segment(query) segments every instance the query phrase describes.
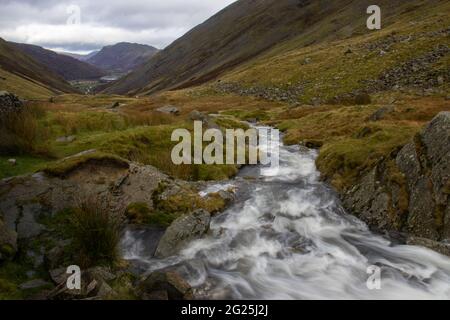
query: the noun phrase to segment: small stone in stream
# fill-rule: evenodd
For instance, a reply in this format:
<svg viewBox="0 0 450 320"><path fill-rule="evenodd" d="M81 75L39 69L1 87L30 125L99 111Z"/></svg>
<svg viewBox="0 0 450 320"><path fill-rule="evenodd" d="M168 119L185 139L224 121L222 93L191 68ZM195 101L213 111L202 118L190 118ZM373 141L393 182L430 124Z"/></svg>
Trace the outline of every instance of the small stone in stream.
<svg viewBox="0 0 450 320"><path fill-rule="evenodd" d="M12 166L16 166L17 164L17 160L15 159L8 159L8 163Z"/></svg>

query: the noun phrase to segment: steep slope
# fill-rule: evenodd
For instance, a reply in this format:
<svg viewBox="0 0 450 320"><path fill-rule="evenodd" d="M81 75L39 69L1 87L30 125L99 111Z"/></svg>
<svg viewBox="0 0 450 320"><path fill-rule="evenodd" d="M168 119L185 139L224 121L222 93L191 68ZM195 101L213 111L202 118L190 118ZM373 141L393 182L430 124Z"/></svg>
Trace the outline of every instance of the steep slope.
<svg viewBox="0 0 450 320"><path fill-rule="evenodd" d="M334 1L288 0L240 0L226 8L173 43L150 60L146 65L105 90L106 92L138 94L154 92L167 89L181 88L203 83L264 52L276 45L294 38L299 38L298 47L349 37L366 31L367 7L373 3L369 1L343 0ZM378 4L383 7L383 16L384 26L393 22L390 18L398 15L409 8L422 5L429 6L431 1L412 0L407 2L399 0L380 0ZM443 2L431 0L432 3Z"/></svg>
<svg viewBox="0 0 450 320"><path fill-rule="evenodd" d="M100 78L105 75L105 72L96 67L68 56L59 54L50 50L45 49L41 47L33 45L18 43L10 43L18 49L29 55L55 73L59 75L68 81L77 80L88 80Z"/></svg>
<svg viewBox="0 0 450 320"><path fill-rule="evenodd" d="M19 78L23 81L30 82L39 87L43 87L55 94L60 93L73 93L78 92L74 88L61 77L51 71L28 55L19 50L4 40L0 38L0 67L3 71L14 75L13 80L8 77L4 77L5 81L12 81ZM14 86L14 84L7 85L3 83L1 87Z"/></svg>
<svg viewBox="0 0 450 320"><path fill-rule="evenodd" d="M151 46L139 44L122 42L115 45L105 47L99 52L92 57L86 60L89 63L99 68L112 72L128 72L134 69L141 64L145 62L158 52L158 49Z"/></svg>

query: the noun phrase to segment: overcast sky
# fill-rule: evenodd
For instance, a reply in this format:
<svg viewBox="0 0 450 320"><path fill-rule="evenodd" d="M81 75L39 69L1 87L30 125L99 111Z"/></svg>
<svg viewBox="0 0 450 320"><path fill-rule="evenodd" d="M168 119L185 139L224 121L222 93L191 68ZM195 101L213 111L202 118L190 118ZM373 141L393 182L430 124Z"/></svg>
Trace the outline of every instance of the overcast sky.
<svg viewBox="0 0 450 320"><path fill-rule="evenodd" d="M40 45L47 48L55 50L85 53L99 49L103 46L125 41L152 45L161 49L191 29L236 0L66 0L0 0L0 37L10 41Z"/></svg>

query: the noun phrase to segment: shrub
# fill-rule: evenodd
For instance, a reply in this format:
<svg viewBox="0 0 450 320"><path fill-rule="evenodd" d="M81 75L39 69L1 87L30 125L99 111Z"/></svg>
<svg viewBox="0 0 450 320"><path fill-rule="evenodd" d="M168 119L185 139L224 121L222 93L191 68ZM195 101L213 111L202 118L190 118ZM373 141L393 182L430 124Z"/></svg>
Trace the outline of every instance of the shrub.
<svg viewBox="0 0 450 320"><path fill-rule="evenodd" d="M74 256L78 261L79 265L85 268L102 265L111 266L118 262L119 256L118 248L120 239L120 226L119 219L97 200L90 199L81 203L73 211L70 221L70 229Z"/></svg>

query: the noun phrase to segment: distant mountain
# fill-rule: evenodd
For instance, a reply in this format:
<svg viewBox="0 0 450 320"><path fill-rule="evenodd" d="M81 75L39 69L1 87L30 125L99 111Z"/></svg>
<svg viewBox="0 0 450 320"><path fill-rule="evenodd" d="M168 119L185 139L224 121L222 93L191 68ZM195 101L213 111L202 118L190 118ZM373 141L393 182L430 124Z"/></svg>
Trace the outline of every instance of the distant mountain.
<svg viewBox="0 0 450 320"><path fill-rule="evenodd" d="M80 61L72 57L65 55L59 54L53 51L34 45L18 43L10 43L18 49L29 55L55 73L59 75L68 81L75 80L87 80L98 79L107 74L102 70L85 62Z"/></svg>
<svg viewBox="0 0 450 320"><path fill-rule="evenodd" d="M78 92L66 80L18 48L10 43L0 38L0 68L3 74L0 84L0 90L20 91L24 92L23 96L33 97L35 92L37 96L45 96L51 93L55 94L60 93L73 93Z"/></svg>
<svg viewBox="0 0 450 320"><path fill-rule="evenodd" d="M56 52L62 55L68 56L76 59L80 61L86 61L88 60L97 54L100 51L94 51L88 54L82 55L84 54L78 54L66 52Z"/></svg>
<svg viewBox="0 0 450 320"><path fill-rule="evenodd" d="M155 55L159 50L151 46L139 44L122 42L115 45L105 47L92 57L85 61L97 67L110 72L117 72L124 73L133 70L138 66L145 62Z"/></svg>

